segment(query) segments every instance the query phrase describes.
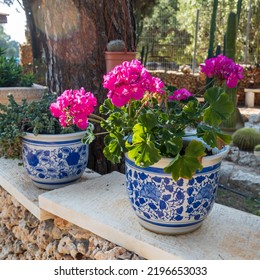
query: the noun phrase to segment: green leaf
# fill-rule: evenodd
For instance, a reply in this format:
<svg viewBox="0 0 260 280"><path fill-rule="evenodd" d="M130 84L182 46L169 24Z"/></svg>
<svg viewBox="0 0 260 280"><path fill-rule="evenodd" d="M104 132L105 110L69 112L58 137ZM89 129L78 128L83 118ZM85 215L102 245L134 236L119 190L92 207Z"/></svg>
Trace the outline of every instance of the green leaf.
<svg viewBox="0 0 260 280"><path fill-rule="evenodd" d="M172 133L168 130L164 129L163 131L162 129L162 144L165 145L166 149L166 154L172 156L178 154L182 148L183 144L182 137L177 137Z"/></svg>
<svg viewBox="0 0 260 280"><path fill-rule="evenodd" d="M89 125L83 138L82 137L82 142L86 144L89 144L93 142L95 138L94 131L93 133L94 129L94 126L91 124L89 124Z"/></svg>
<svg viewBox="0 0 260 280"><path fill-rule="evenodd" d="M103 150L103 152L106 158L114 163L119 163L121 159L122 155L123 149L120 143L122 143L122 140L118 137L115 135L111 133L105 137L104 142L106 146Z"/></svg>
<svg viewBox="0 0 260 280"><path fill-rule="evenodd" d="M135 164L142 167L147 167L157 162L161 159L160 152L155 146L153 142L149 141L148 142L144 141L137 143L127 147L129 148L128 154L129 158L135 160Z"/></svg>
<svg viewBox="0 0 260 280"><path fill-rule="evenodd" d="M128 157L134 160L136 165L144 167L147 167L157 162L161 159L160 150L156 148L155 144L150 140L151 136L148 132L147 134L147 129L140 124L136 124L133 129L134 134L133 135L131 144L127 142L126 145L127 151L128 149Z"/></svg>
<svg viewBox="0 0 260 280"><path fill-rule="evenodd" d="M146 129L150 130L154 127L155 127L158 121L157 122L157 118L156 115L153 114L148 112L148 113L140 115L138 119L138 121L142 126L148 128Z"/></svg>
<svg viewBox="0 0 260 280"><path fill-rule="evenodd" d="M197 130L198 132L198 137L200 137L209 145L213 148L216 147L220 149L226 144L228 144L231 142L232 138L231 136L223 133L218 129L214 127L209 127L201 125L202 126L199 126Z"/></svg>
<svg viewBox="0 0 260 280"><path fill-rule="evenodd" d="M172 94L176 89L177 91L177 87L176 87L172 85L166 85L167 90L171 92Z"/></svg>
<svg viewBox="0 0 260 280"><path fill-rule="evenodd" d="M204 95L205 99L209 104L209 107L205 110L204 117L204 122L210 124L208 125L216 126L220 125L222 121L228 119L229 115L230 116L234 109L232 102L230 102L228 96L223 90L223 89L215 87L212 87L206 91Z"/></svg>
<svg viewBox="0 0 260 280"><path fill-rule="evenodd" d="M109 114L111 112L115 111L115 107L112 103L110 99L107 98L102 105L101 104L99 111L100 109L100 113L105 114Z"/></svg>
<svg viewBox="0 0 260 280"><path fill-rule="evenodd" d="M202 157L205 155L205 148L201 142L196 140L192 140L187 147L183 156L179 154L172 160L168 166L163 169L167 173L171 173L174 180L177 181L180 177L182 178L191 179L194 174L195 174L196 170L200 170L204 167L201 164Z"/></svg>

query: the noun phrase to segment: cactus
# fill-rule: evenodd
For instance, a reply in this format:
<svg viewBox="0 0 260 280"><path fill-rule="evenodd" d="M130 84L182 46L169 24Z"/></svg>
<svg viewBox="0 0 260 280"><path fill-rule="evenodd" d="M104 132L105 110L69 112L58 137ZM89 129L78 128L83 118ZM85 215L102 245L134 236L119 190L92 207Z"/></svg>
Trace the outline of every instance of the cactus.
<svg viewBox="0 0 260 280"><path fill-rule="evenodd" d="M232 12L230 12L228 17L227 28L226 33L224 37L224 54L235 61L236 51L237 29L238 29L237 25L237 21L238 21L236 13ZM231 115L228 120L224 121L222 125L222 128L235 131L235 130L240 128L244 126L244 123L241 116L240 112L237 107L237 88L226 88L226 91L228 94L229 99L233 104L235 108L234 112Z"/></svg>
<svg viewBox="0 0 260 280"><path fill-rule="evenodd" d="M209 44L208 53L208 57L206 58L210 58L213 57L214 42L216 26L216 19L218 3L218 0L214 0L213 7L213 9L211 18L210 33Z"/></svg>
<svg viewBox="0 0 260 280"><path fill-rule="evenodd" d="M260 144L259 144L254 147L254 151L260 152Z"/></svg>
<svg viewBox="0 0 260 280"><path fill-rule="evenodd" d="M147 62L148 57L149 49L148 43L147 45L142 47L141 54L141 62L145 67Z"/></svg>
<svg viewBox="0 0 260 280"><path fill-rule="evenodd" d="M239 24L241 11L242 4L242 0L238 0L237 5L237 26Z"/></svg>
<svg viewBox="0 0 260 280"><path fill-rule="evenodd" d="M107 51L112 52L121 52L125 51L125 44L123 40L114 40L110 41L107 45Z"/></svg>
<svg viewBox="0 0 260 280"><path fill-rule="evenodd" d="M236 48L237 32L237 17L236 13L232 12L230 12L228 18L227 28L226 35L226 44L225 55L235 61Z"/></svg>
<svg viewBox="0 0 260 280"><path fill-rule="evenodd" d="M214 54L213 53L214 46L214 42L216 26L216 19L218 3L218 0L214 0L212 13L211 18L210 32L209 43L208 54L207 58L212 58ZM212 87L212 80L214 79L206 77L206 89Z"/></svg>
<svg viewBox="0 0 260 280"><path fill-rule="evenodd" d="M241 128L234 133L232 137L233 143L235 146L239 147L240 150L247 151L253 151L255 146L259 144L260 144L260 134L256 129L252 128Z"/></svg>
<svg viewBox="0 0 260 280"><path fill-rule="evenodd" d="M219 44L216 49L216 56L220 55L221 53L221 46Z"/></svg>

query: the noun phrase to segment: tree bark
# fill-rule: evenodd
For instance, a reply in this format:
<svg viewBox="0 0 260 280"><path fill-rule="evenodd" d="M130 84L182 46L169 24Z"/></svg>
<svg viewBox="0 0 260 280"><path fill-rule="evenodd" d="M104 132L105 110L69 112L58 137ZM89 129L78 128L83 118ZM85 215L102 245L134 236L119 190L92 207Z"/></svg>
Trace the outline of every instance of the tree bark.
<svg viewBox="0 0 260 280"><path fill-rule="evenodd" d="M27 24L30 34L30 43L31 43L33 59L36 60L41 61L42 57L42 44L41 40L40 31L37 27L35 20L33 9L37 8L38 1L32 0L34 1L28 0L23 0L23 7L25 12Z"/></svg>
<svg viewBox="0 0 260 280"><path fill-rule="evenodd" d="M53 1L47 0L38 0L28 1L24 0L24 2L31 2L31 10L36 28L39 32L40 36L39 40L42 44L47 65L47 84L50 92L62 93L66 89L83 87L88 91L92 91L98 99L98 105L102 104L108 93L102 88L103 76L106 73L104 51L109 40L118 39L126 40L126 44L129 50L134 48L135 43L134 36L134 20L131 0L123 0L57 0ZM117 170L122 171L122 165L112 165L106 161L103 155L103 141L102 137L98 137L90 147L89 167L94 170L102 174L106 173L112 170ZM97 132L101 129L97 127Z"/></svg>

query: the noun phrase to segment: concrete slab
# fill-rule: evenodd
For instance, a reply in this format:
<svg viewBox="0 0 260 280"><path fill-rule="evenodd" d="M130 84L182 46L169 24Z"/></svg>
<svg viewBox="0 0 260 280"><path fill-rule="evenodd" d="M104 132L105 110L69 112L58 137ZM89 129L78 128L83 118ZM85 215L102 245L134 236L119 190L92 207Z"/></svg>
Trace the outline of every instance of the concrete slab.
<svg viewBox="0 0 260 280"><path fill-rule="evenodd" d="M39 189L33 184L31 180L27 175L25 169L21 165L23 161L1 158L0 159L0 186L2 187L9 193L16 198L19 203L20 203L27 209L35 216L40 220L45 220L53 217L53 215L47 211L40 209L38 197L42 194L51 191ZM96 173L91 170L87 169L82 177L78 182L84 182L91 179L95 178L100 175Z"/></svg>
<svg viewBox="0 0 260 280"><path fill-rule="evenodd" d="M114 171L113 173L91 180L76 184L62 189L40 194L39 199L39 203L41 208L53 214L71 222L125 248L138 254L148 259L205 259L209 260L214 259L260 259L260 217L224 206L215 204L212 212L204 223L197 231L185 235L175 236L159 235L148 231L141 227L138 222L128 200L125 187L125 179L124 175Z"/></svg>

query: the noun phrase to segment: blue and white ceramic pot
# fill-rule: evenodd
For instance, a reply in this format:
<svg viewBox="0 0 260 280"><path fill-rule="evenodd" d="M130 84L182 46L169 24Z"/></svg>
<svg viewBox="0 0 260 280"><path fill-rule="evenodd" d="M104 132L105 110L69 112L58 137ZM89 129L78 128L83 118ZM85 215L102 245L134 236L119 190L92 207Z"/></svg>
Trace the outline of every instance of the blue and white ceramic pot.
<svg viewBox="0 0 260 280"><path fill-rule="evenodd" d="M225 147L215 155L204 157L202 162L203 166L202 170L196 173L192 179L181 179L174 181L171 175L164 172L163 167L167 166L171 159L167 158L163 158L159 162L148 168L144 168L136 166L133 161L126 156L126 180L127 188L131 204L138 218L140 224L147 229L157 233L168 234L181 234L190 232L200 227L203 221L212 209L217 191L221 161L228 151L228 147Z"/></svg>
<svg viewBox="0 0 260 280"><path fill-rule="evenodd" d="M87 166L88 160L88 145L82 143L81 140L85 133L84 131L75 133L54 135L40 134L36 136L34 134L28 133L22 138L22 150L23 164L26 169L29 176L35 185L43 189L54 189L63 187L79 179L82 175Z"/></svg>

